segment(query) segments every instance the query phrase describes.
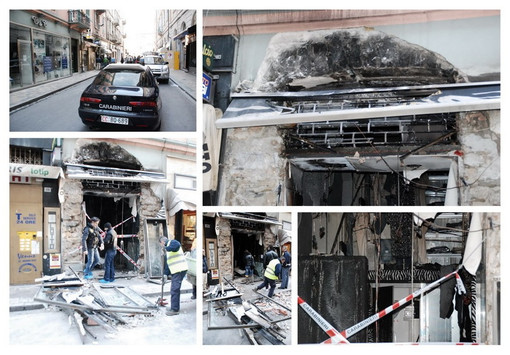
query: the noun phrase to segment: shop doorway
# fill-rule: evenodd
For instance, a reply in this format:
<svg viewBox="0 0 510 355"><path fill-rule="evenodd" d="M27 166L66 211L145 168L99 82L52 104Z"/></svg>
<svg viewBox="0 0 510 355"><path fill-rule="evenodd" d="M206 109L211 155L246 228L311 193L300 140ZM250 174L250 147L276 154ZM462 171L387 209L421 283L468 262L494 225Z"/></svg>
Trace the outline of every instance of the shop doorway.
<svg viewBox="0 0 510 355"><path fill-rule="evenodd" d="M78 41L75 39L71 39L71 44L72 58L71 56L72 69L73 73L77 73L79 71L78 64L78 57L79 59L78 50Z"/></svg>
<svg viewBox="0 0 510 355"><path fill-rule="evenodd" d="M254 256L255 264L254 275L262 276L263 265L262 260L264 253L264 248L262 244L263 232L236 231L232 230L233 244L233 257L234 275L238 275L240 276L244 275L245 265L245 250L249 251Z"/></svg>
<svg viewBox="0 0 510 355"><path fill-rule="evenodd" d="M129 205L130 198L112 197L94 194L84 194L83 199L86 211L89 217L97 216L100 220L100 227L104 231L104 224L109 222L114 226L124 221L126 221L115 229L118 235L117 245L132 259L136 262L140 255L140 242L138 237L139 227L139 220L138 216L132 217L131 213L132 209ZM118 252L114 260L115 270L128 271L135 270L135 266L125 257ZM99 254L104 259L104 251Z"/></svg>
<svg viewBox="0 0 510 355"><path fill-rule="evenodd" d="M33 85L33 62L32 58L33 58L31 42L24 40L18 40L19 65L20 70L21 82L21 86Z"/></svg>

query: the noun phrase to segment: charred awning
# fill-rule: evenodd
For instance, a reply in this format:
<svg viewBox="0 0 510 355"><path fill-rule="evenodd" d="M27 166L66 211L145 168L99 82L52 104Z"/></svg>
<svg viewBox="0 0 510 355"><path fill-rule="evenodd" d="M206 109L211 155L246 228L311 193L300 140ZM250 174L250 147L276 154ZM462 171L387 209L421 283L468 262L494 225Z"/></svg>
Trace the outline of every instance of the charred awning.
<svg viewBox="0 0 510 355"><path fill-rule="evenodd" d="M277 219L267 216L257 214L247 213L237 213L223 212L219 212L218 215L219 217L234 220L251 222L258 223L274 225L283 225Z"/></svg>
<svg viewBox="0 0 510 355"><path fill-rule="evenodd" d="M423 115L500 109L500 82L484 82L480 83L430 85L387 88L365 88L342 90L288 92L266 93L251 93L233 94L231 103L222 118L216 121L216 128L229 128L274 125L288 125L315 122L328 122Z"/></svg>
<svg viewBox="0 0 510 355"><path fill-rule="evenodd" d="M127 182L150 183L161 183L165 184L169 183L164 174L165 173L145 171L115 168L99 166L76 164L66 164L66 177L73 179L88 180L95 180L112 181Z"/></svg>

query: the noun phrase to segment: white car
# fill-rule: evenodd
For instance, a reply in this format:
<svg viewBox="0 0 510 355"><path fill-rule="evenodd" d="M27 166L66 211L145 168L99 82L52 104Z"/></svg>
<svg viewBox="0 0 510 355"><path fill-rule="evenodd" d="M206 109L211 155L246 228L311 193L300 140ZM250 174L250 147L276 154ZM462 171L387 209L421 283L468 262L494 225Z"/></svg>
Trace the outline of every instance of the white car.
<svg viewBox="0 0 510 355"><path fill-rule="evenodd" d="M150 68L153 74L159 82L163 82L168 83L169 79L169 71L168 62L165 62L163 58L159 56L153 55L148 55L141 57L140 61L142 65Z"/></svg>

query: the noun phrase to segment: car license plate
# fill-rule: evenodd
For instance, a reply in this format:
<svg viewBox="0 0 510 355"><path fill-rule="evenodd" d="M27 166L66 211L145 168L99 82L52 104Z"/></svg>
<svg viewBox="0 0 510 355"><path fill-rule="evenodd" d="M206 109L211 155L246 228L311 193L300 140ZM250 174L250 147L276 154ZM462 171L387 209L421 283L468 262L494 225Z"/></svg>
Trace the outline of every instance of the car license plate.
<svg viewBox="0 0 510 355"><path fill-rule="evenodd" d="M129 123L129 119L124 117L117 117L107 116L101 115L101 122L103 123L107 123L124 125L128 125Z"/></svg>

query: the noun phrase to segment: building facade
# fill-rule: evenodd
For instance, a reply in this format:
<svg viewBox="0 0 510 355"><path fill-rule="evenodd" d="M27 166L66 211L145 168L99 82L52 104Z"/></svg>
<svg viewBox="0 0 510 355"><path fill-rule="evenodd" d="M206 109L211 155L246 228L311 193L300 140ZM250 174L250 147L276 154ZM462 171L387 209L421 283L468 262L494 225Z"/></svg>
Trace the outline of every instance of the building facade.
<svg viewBox="0 0 510 355"><path fill-rule="evenodd" d="M183 70L196 73L196 25L197 19L195 10L158 10L157 15L156 46L158 51L170 64L173 69L178 70Z"/></svg>
<svg viewBox="0 0 510 355"><path fill-rule="evenodd" d="M116 10L10 10L9 72L10 80L10 90L15 90L45 82L71 76L74 73L96 69L96 56L106 55L119 60L124 52L123 43L122 22Z"/></svg>
<svg viewBox="0 0 510 355"><path fill-rule="evenodd" d="M251 213L229 212L220 212L216 213L205 213L203 217L203 246L210 273L210 284L216 284L224 277L228 279L244 275L245 253L246 249L253 255L255 263L255 275L262 277L264 272L263 257L268 247L273 248L280 256L285 245L291 253L292 239L292 225L290 213Z"/></svg>
<svg viewBox="0 0 510 355"><path fill-rule="evenodd" d="M195 240L196 200L194 188L192 171L196 164L195 151L196 147L193 139L67 139L12 139L11 144L10 184L11 228L11 283L33 283L36 278L54 273L58 273L68 266L80 271L82 267L81 233L88 220L95 216L101 219L100 228L108 221L115 227L119 237L118 247L122 250L115 259L116 269L140 273L149 277L161 275L159 236L165 236L178 239L188 250Z"/></svg>
<svg viewBox="0 0 510 355"><path fill-rule="evenodd" d="M498 205L500 201L500 98L499 94L500 50L499 11L339 10L268 11L204 10L204 45L211 63L207 69L212 92L204 107L205 127L214 127L205 132L209 159L206 163L217 167L216 184L207 185L209 198L219 205L403 205ZM409 103L419 101L430 106L423 110ZM465 98L457 102L458 92L464 89ZM403 93L410 86L419 91ZM470 42L469 49L459 44ZM472 52L477 53L477 58L469 58ZM221 130L223 138L215 139ZM436 101L440 91L444 96ZM485 96L488 101L477 101Z"/></svg>

